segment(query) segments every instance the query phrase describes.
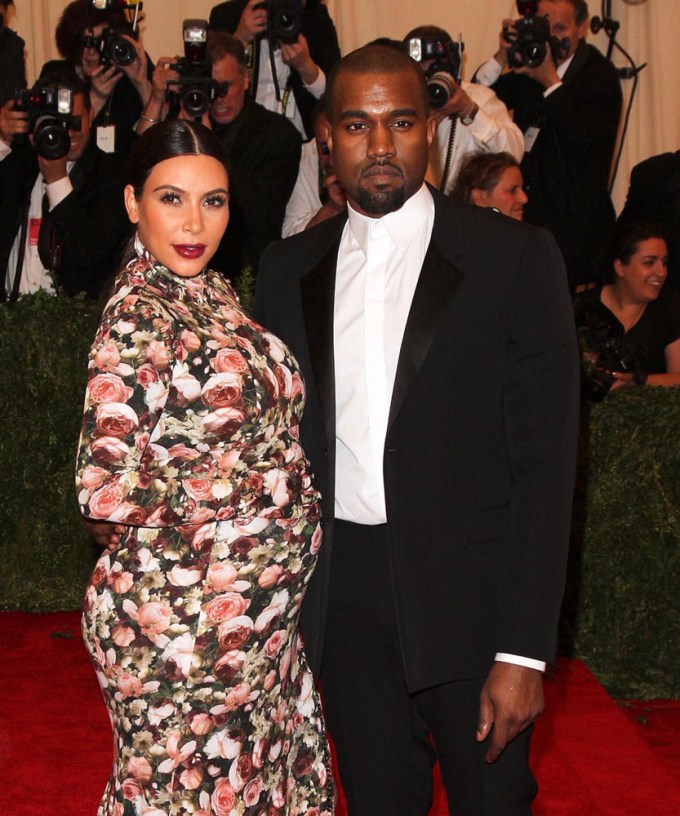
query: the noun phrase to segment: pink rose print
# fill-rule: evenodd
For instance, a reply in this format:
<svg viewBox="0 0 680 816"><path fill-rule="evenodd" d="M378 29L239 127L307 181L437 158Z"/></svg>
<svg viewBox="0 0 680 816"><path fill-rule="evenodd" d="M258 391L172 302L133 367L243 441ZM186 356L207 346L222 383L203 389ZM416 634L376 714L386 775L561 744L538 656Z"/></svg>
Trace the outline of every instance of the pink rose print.
<svg viewBox="0 0 680 816"><path fill-rule="evenodd" d="M136 369L136 375L137 381L141 387L145 389L149 387L151 384L159 382L159 375L153 366L148 363L144 363Z"/></svg>
<svg viewBox="0 0 680 816"><path fill-rule="evenodd" d="M218 373L234 372L239 373L246 371L247 367L247 363L244 357L238 350L234 349L222 348L216 354L212 363L213 369Z"/></svg>
<svg viewBox="0 0 680 816"><path fill-rule="evenodd" d="M131 434L138 427L138 418L135 412L129 405L121 403L108 403L98 406L96 414L96 425L99 432L104 435L114 437L123 438Z"/></svg>
<svg viewBox="0 0 680 816"><path fill-rule="evenodd" d="M169 608L163 604L158 602L148 602L141 605L137 612L137 621L143 633L147 635L154 635L162 633L169 627L171 620L171 613Z"/></svg>
<svg viewBox="0 0 680 816"><path fill-rule="evenodd" d="M218 596L203 605L202 609L208 620L209 624L220 623L243 615L250 605L250 601L246 599L240 594L231 592Z"/></svg>
<svg viewBox="0 0 680 816"><path fill-rule="evenodd" d="M167 368L170 362L170 353L166 345L162 341L153 340L148 345L146 351L146 356L150 363L157 371L161 371Z"/></svg>
<svg viewBox="0 0 680 816"><path fill-rule="evenodd" d="M127 401L132 393L132 389L128 387L118 375L110 373L104 373L96 376L88 383L88 393L93 402L98 403L121 403Z"/></svg>
<svg viewBox="0 0 680 816"><path fill-rule="evenodd" d="M94 359L94 363L97 368L103 371L112 371L120 364L120 354L117 346L113 343L107 343L100 348L96 353Z"/></svg>
<svg viewBox="0 0 680 816"><path fill-rule="evenodd" d="M215 816L230 816L231 811L234 806L236 799L235 793L231 784L226 778L219 778L216 783L211 799L212 808Z"/></svg>
<svg viewBox="0 0 680 816"><path fill-rule="evenodd" d="M89 505L89 515L95 519L108 519L111 515L120 505L124 499L122 489L118 483L113 484L103 487L95 491L90 498Z"/></svg>
<svg viewBox="0 0 680 816"><path fill-rule="evenodd" d="M94 460L103 467L112 465L124 459L129 453L129 448L123 441L113 436L105 436L94 440L91 445L91 453Z"/></svg>
<svg viewBox="0 0 680 816"><path fill-rule="evenodd" d="M234 372L224 372L213 375L204 386L201 392L201 396L204 404L211 408L216 409L225 408L230 406L239 401L242 393L242 379L240 375Z"/></svg>

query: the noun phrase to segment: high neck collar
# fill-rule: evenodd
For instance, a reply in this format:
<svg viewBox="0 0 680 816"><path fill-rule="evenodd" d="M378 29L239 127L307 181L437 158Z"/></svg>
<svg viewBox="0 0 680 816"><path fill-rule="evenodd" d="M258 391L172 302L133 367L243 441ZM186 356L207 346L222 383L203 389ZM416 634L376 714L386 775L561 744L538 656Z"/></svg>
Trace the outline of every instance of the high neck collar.
<svg viewBox="0 0 680 816"><path fill-rule="evenodd" d="M144 245L137 234L134 241L134 248L137 256L128 267L132 275L141 273L148 282L153 284L177 298L184 300L203 302L207 299L207 278L210 273L206 268L194 277L184 277L177 274L159 262Z"/></svg>

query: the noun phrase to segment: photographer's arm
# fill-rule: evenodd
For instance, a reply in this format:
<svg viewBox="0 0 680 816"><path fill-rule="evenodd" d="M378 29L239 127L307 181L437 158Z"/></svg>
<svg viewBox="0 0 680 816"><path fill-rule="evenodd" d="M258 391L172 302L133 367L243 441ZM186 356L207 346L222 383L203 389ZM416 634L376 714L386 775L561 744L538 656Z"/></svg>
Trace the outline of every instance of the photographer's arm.
<svg viewBox="0 0 680 816"><path fill-rule="evenodd" d="M9 100L0 109L0 146L0 158L4 158L10 151L13 138L17 135L27 133L28 129L28 114L23 111L18 111L14 110L14 100ZM3 149L3 144L7 148Z"/></svg>
<svg viewBox="0 0 680 816"><path fill-rule="evenodd" d="M120 67L120 70L126 75L133 85L144 107L149 102L152 92L152 82L149 78L149 60L145 51L141 43L128 36L123 37L128 40L134 47L136 52L136 57L129 65Z"/></svg>
<svg viewBox="0 0 680 816"><path fill-rule="evenodd" d="M267 28L267 13L265 8L253 8L262 5L261 0L249 0L243 11L234 35L246 45L250 44L258 34L265 32Z"/></svg>
<svg viewBox="0 0 680 816"><path fill-rule="evenodd" d="M135 127L136 133L140 135L154 124L163 120L167 111L166 101L167 85L168 81L177 81L179 77L178 73L169 67L176 61L170 57L161 57L154 68L151 86L151 93L140 118Z"/></svg>

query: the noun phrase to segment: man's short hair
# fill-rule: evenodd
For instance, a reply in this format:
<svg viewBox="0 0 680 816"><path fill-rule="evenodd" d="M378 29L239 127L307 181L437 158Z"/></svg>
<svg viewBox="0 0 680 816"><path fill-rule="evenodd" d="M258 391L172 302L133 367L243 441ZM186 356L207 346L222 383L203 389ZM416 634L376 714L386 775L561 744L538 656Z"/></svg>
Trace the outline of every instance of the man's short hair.
<svg viewBox="0 0 680 816"><path fill-rule="evenodd" d="M338 80L343 74L353 74L368 75L373 74L410 73L417 78L425 111L429 113L429 97L424 73L413 59L402 51L390 46L380 45L367 45L353 51L338 62L333 68L328 76L325 96L326 104L326 115L332 120L335 91Z"/></svg>
<svg viewBox="0 0 680 816"><path fill-rule="evenodd" d="M232 56L245 72L247 65L246 53L243 43L237 38L226 32L212 30L208 32L207 49L207 54L210 64L213 65L225 56Z"/></svg>
<svg viewBox="0 0 680 816"><path fill-rule="evenodd" d="M573 6L574 10L576 24L579 26L587 20L589 16L589 10L586 0L564 0ZM545 0L548 2L557 2L557 0Z"/></svg>

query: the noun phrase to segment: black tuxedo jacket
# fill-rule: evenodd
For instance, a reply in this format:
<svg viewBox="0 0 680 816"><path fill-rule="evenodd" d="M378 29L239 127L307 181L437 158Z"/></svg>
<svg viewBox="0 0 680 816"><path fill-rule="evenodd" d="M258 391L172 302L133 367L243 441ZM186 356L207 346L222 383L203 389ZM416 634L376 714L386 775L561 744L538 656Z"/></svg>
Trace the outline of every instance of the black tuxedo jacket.
<svg viewBox="0 0 680 816"><path fill-rule="evenodd" d="M599 253L606 250L615 219L615 214L608 190L609 177L616 141L622 102L620 83L614 67L596 48L582 41L578 47L564 77L562 86L544 98L544 87L530 77L509 72L502 75L493 87L499 97L513 113L514 120L524 133L531 126L540 126L540 133L531 151L525 154L521 167L529 200L524 215L527 222L548 228L553 234L565 258L571 285L597 279L598 267L594 262Z"/></svg>
<svg viewBox="0 0 680 816"><path fill-rule="evenodd" d="M571 306L561 256L549 234L482 208L463 206L433 191L436 213L433 234L412 303L400 352L385 444L384 471L388 526L399 628L409 689L413 691L456 679L484 676L498 651L550 661L554 658L556 625L561 602L570 519L579 392L578 359ZM340 216L268 248L262 260L256 300L256 318L290 345L303 370L307 386L307 403L300 434L324 497L324 539L319 562L303 606L302 624L308 656L315 671L319 672L333 537L335 430L333 316L336 258L346 216Z"/></svg>
<svg viewBox="0 0 680 816"><path fill-rule="evenodd" d="M131 229L123 202L124 170L118 158L101 152L91 143L69 174L74 190L42 219L38 241L38 249L43 265L54 272L55 281L70 296L82 291L97 298L103 284L118 267L123 248ZM11 249L21 226L39 170L35 152L29 144L19 144L0 164L0 269L3 276L2 287L4 292L4 278Z"/></svg>
<svg viewBox="0 0 680 816"><path fill-rule="evenodd" d="M303 11L302 22L302 32L307 40L312 60L327 74L340 58L340 51L335 27L326 7L318 0L308 0ZM210 28L235 34L243 11L248 0L229 0L215 6L211 12L209 22ZM313 137L311 114L316 100L305 88L300 76L295 70L291 70L291 88L303 122L308 139ZM262 37L258 37L255 42L254 65L254 75L250 90L254 100L257 88L260 53L259 45Z"/></svg>

